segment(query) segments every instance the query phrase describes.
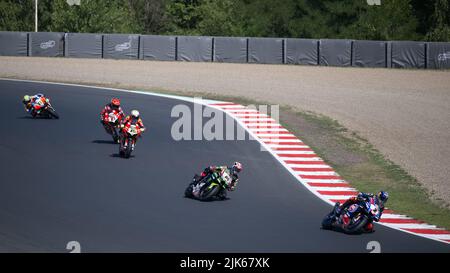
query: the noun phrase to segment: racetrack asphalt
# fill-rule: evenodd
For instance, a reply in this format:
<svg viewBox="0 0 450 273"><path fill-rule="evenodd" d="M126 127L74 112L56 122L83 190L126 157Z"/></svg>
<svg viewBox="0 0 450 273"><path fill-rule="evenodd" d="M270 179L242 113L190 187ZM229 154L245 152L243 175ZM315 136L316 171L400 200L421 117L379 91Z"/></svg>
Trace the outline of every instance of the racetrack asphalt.
<svg viewBox="0 0 450 273"><path fill-rule="evenodd" d="M368 241L379 241L382 252L450 252L449 245L377 225L375 233L352 236L320 229L321 220L332 208L307 190L268 153L261 151L257 141L174 141L171 135L171 126L178 119L170 117L174 105L184 104L192 108L192 103L160 97L81 87L1 80L0 136L0 252L68 252L65 245L70 241L79 241L82 252L355 252L370 252L366 248ZM147 130L138 142L131 159L118 158L118 147L105 132L99 121L100 109L114 96L120 97L125 111L139 109ZM201 202L183 197L184 191L194 174L210 164L231 164L238 160L244 165L237 191L229 193L229 201ZM33 119L24 111L21 101L22 95L39 92L48 96L61 118L57 120Z"/></svg>

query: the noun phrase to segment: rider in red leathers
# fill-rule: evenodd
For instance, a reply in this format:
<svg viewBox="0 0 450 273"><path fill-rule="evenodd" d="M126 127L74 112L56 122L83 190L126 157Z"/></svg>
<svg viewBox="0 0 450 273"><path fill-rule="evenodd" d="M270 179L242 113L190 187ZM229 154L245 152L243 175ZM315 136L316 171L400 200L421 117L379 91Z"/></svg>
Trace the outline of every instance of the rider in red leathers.
<svg viewBox="0 0 450 273"><path fill-rule="evenodd" d="M110 132L109 117L110 113L113 113L118 115L117 125L118 123L119 125L125 115L120 105L120 100L117 98L113 98L110 103L107 104L102 110L100 115L101 121L101 123L104 127L107 132L111 134L112 133L114 138L117 143L119 140L118 136L117 136L114 128L113 132Z"/></svg>
<svg viewBox="0 0 450 273"><path fill-rule="evenodd" d="M135 125L138 131L138 135L137 136L140 137L142 132L144 132L146 129L140 117L140 114L138 110L132 110L130 115L124 118L120 126L121 130L121 135L125 135L127 131L131 125ZM134 144L135 146L137 139L137 137L136 136Z"/></svg>
<svg viewBox="0 0 450 273"><path fill-rule="evenodd" d="M101 114L101 121L103 125L106 121L107 123L108 115L114 111L116 111L119 115L119 121L122 120L125 115L120 105L120 100L117 98L113 98L110 103L109 103L102 109Z"/></svg>

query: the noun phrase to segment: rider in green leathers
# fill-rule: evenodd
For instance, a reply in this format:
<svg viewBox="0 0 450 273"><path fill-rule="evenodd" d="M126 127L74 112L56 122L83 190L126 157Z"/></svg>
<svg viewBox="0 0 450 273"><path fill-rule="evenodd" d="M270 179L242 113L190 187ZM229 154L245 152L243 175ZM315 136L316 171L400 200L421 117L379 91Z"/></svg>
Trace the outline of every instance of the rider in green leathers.
<svg viewBox="0 0 450 273"><path fill-rule="evenodd" d="M228 191L234 191L236 187L239 180L238 174L242 169L242 164L239 162L235 162L232 167L222 166L212 166L208 167L202 172L200 176L196 175L194 179L194 183L192 195L195 197L199 197L200 191L203 187L217 179L217 182L225 184ZM224 199L226 198L226 191L222 191L218 194L219 198ZM206 181L207 176L209 178Z"/></svg>

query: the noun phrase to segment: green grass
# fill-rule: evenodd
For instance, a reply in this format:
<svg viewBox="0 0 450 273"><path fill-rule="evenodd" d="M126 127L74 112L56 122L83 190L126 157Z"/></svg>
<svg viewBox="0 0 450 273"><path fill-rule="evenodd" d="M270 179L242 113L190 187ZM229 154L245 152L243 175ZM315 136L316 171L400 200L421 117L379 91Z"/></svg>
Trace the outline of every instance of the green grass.
<svg viewBox="0 0 450 273"><path fill-rule="evenodd" d="M436 200L432 200L429 191L422 187L414 177L410 175L398 165L387 159L365 139L352 132L342 126L336 121L327 117L312 113L295 111L295 115L319 128L326 137L330 139L330 145L340 145L342 149L361 158L360 162L338 162L331 160L328 155L329 151L332 147L325 145L316 145L312 135L310 136L299 128L291 124L283 124L297 135L321 157L329 164L347 181L358 190L366 192L377 192L382 189L389 192L390 196L387 207L394 210L398 213L407 215L450 230L450 210L442 205ZM291 108L286 111L293 111Z"/></svg>
<svg viewBox="0 0 450 273"><path fill-rule="evenodd" d="M440 202L431 198L430 192L420 185L417 180L399 166L387 159L364 138L342 126L337 121L325 116L310 112L300 111L287 106L280 106L280 123L296 135L310 147L356 189L366 192L377 192L382 189L389 192L390 196L387 207L394 210L398 213L404 214L450 230L450 209L442 206ZM227 101L245 105L270 105L273 103L245 98L220 95L213 93L176 91L157 88L158 89L116 84L81 83L87 85L138 90L167 94L196 97L207 99ZM339 154L344 154L350 158L357 158L357 160L341 160ZM65 81L69 83L78 83L76 82Z"/></svg>

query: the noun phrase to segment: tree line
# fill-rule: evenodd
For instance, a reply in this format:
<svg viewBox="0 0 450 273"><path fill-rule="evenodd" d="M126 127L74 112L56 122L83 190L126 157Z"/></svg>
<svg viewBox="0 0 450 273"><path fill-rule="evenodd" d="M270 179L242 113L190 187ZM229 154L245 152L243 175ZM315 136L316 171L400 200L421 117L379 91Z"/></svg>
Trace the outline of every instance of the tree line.
<svg viewBox="0 0 450 273"><path fill-rule="evenodd" d="M369 5L366 0L187 0L81 0L81 5L69 6L66 0L39 0L39 31L64 32L160 34L219 36L281 37L304 38L335 38L381 40L405 40L450 41L450 0L381 0L381 5ZM0 31L34 31L34 0L0 0Z"/></svg>

